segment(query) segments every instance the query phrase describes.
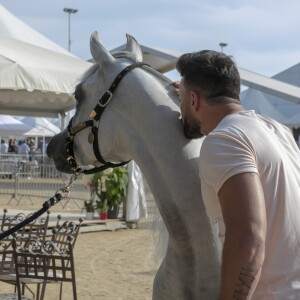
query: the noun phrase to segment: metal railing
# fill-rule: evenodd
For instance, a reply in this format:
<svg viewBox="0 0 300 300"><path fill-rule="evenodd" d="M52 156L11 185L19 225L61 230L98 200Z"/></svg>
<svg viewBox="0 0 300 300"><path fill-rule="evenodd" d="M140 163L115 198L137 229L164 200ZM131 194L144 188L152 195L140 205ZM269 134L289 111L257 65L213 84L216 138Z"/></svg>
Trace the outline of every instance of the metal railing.
<svg viewBox="0 0 300 300"><path fill-rule="evenodd" d="M46 199L53 196L56 191L66 185L69 181L69 176L58 171L56 169L53 161L48 158L41 155L37 155L30 160L25 160L21 155L13 154L6 154L4 155L0 155L0 194L10 195L11 196L7 203L8 204L15 202L18 206L23 197L25 197L29 199L33 205L32 197L38 197ZM80 176L74 184L69 195L66 195L66 201L60 202L64 209L70 200L81 210L84 202L79 200L88 200L90 197L90 191Z"/></svg>

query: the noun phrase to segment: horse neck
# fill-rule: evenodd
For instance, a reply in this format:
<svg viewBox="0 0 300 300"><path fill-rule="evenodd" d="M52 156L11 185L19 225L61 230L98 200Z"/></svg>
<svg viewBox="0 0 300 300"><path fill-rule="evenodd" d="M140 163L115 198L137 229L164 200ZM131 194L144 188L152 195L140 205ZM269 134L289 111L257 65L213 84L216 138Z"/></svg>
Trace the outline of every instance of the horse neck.
<svg viewBox="0 0 300 300"><path fill-rule="evenodd" d="M106 137L100 145L100 149L107 160L118 161L125 161L132 158L139 166L148 183L163 217L166 223L170 222L169 213L174 217L179 212L178 208L191 206L195 205L202 209L202 202L198 200L201 197L197 163L196 159L199 155L200 142L188 141L183 135L183 130L179 118L180 114L178 104L178 100L171 86L167 87L166 83L159 82L151 75L139 70L144 73L143 80L136 76L129 76L112 101L121 101L106 114L103 114L103 126L100 123L100 142L102 133ZM113 132L105 131L103 127L112 129ZM196 200L197 204L190 202L191 198Z"/></svg>

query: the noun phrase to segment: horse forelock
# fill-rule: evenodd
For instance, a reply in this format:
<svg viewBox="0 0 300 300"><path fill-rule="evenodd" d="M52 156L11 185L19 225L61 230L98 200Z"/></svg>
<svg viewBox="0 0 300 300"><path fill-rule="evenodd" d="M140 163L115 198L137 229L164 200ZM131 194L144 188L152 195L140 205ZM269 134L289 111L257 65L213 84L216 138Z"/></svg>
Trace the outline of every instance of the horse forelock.
<svg viewBox="0 0 300 300"><path fill-rule="evenodd" d="M131 53L127 51L117 51L112 53L113 57L117 59L123 58L128 59L132 62L134 63L137 62L137 61L132 53Z"/></svg>

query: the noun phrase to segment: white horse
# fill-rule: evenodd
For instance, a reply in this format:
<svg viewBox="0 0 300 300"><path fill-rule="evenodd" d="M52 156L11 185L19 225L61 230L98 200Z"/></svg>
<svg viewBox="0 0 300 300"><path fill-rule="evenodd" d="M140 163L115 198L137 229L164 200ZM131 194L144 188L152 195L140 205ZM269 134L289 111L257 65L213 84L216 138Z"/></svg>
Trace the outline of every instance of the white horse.
<svg viewBox="0 0 300 300"><path fill-rule="evenodd" d="M150 187L161 215L168 231L169 237L166 255L155 277L153 288L153 299L158 300L217 299L220 279L220 250L215 228L206 215L201 196L200 184L198 176L198 159L201 141L189 141L184 137L180 117L179 102L169 79L147 66L138 66L123 76L110 101L109 92L100 102L105 106L108 101L107 108L98 121L92 121L98 131L94 131L98 138L96 145L105 161L122 162L132 159L138 164ZM108 89L119 73L126 67L136 62L142 62L142 53L140 47L134 38L128 35L126 50L113 56L107 51L99 40L97 33L92 33L90 43L91 53L96 63L83 77L74 94L77 100L76 112L69 126L72 149L67 153L65 143L68 133L67 129L52 138L47 150L48 156L54 159L57 169L68 173L72 172L67 160L68 155L74 156L76 166L100 166L93 148L94 137L88 124L82 122L94 117L89 115L97 105L99 99Z"/></svg>

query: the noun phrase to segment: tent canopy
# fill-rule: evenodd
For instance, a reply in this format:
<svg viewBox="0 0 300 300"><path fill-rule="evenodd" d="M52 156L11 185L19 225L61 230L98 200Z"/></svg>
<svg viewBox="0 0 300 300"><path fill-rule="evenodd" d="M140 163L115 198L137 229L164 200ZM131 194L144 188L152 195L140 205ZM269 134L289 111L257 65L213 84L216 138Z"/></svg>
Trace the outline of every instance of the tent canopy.
<svg viewBox="0 0 300 300"><path fill-rule="evenodd" d="M26 136L40 136L51 137L57 134L61 131L60 128L55 125L49 121L45 118L31 117L25 117L21 119L23 123L33 128L33 129L25 133Z"/></svg>
<svg viewBox="0 0 300 300"><path fill-rule="evenodd" d="M67 55L74 57L74 55L58 45L38 32L29 26L12 14L0 4L0 36L5 37L12 38L32 44L41 47L61 53Z"/></svg>
<svg viewBox="0 0 300 300"><path fill-rule="evenodd" d="M24 116L26 115L35 116L46 116L55 118L74 107L74 101L71 96L76 79L81 75L89 68L91 64L78 58L46 37L27 25L0 5L0 108L2 113Z"/></svg>
<svg viewBox="0 0 300 300"><path fill-rule="evenodd" d="M257 90L253 89L249 89L242 93L241 94L241 101L244 108L248 110L254 110L258 113L263 115L267 115L272 118L284 124L285 124L286 117L279 112L266 98L263 93Z"/></svg>
<svg viewBox="0 0 300 300"><path fill-rule="evenodd" d="M25 132L27 132L31 129L33 129L30 126L26 125L22 122L17 119L7 115L0 115L0 135L1 137L18 136L23 136Z"/></svg>
<svg viewBox="0 0 300 300"><path fill-rule="evenodd" d="M300 104L295 102L287 101L289 99L284 96L281 96L260 91L254 88L249 88L241 93L241 100L245 107L249 109L249 108L254 109L262 114L268 115L279 121L284 124L290 127L300 127ZM274 80L280 81L284 83L291 84L296 87L300 88L300 79L299 75L300 69L300 63L299 63L273 76Z"/></svg>
<svg viewBox="0 0 300 300"><path fill-rule="evenodd" d="M76 81L91 65L91 64L82 60L17 40L3 37L0 37L0 111L6 114L29 115L56 117L73 108L75 103L72 95Z"/></svg>
<svg viewBox="0 0 300 300"><path fill-rule="evenodd" d="M291 127L296 127L296 128L300 127L300 112L298 113L285 121L285 125Z"/></svg>

